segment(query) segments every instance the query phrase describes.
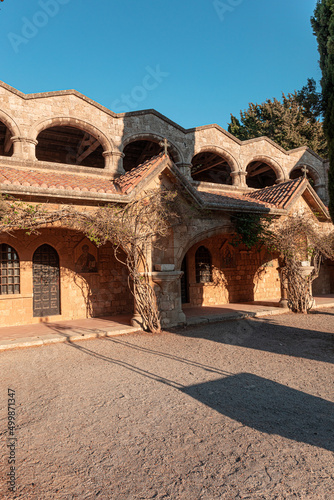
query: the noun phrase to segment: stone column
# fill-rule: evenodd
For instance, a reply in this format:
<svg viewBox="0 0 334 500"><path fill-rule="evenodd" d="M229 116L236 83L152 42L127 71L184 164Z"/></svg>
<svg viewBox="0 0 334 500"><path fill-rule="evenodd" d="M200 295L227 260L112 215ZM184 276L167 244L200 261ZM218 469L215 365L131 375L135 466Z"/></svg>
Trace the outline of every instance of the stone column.
<svg viewBox="0 0 334 500"><path fill-rule="evenodd" d="M169 327L182 324L186 324L186 317L182 310L179 281L183 274L183 271L164 270L166 267L174 269L174 265L156 265L154 269L162 269L150 273L151 278L154 283L159 286L160 289L157 294L159 307L161 318L161 323L163 327Z"/></svg>
<svg viewBox="0 0 334 500"><path fill-rule="evenodd" d="M182 163L181 162L176 164L180 171L184 176L186 178L189 180L192 180L191 170L192 166L192 164Z"/></svg>
<svg viewBox="0 0 334 500"><path fill-rule="evenodd" d="M231 172L232 181L232 185L234 186L243 187L247 187L246 180L246 178L247 172L243 171L237 171L235 172Z"/></svg>
<svg viewBox="0 0 334 500"><path fill-rule="evenodd" d="M36 148L38 141L33 139L17 136L13 136L11 139L13 143L13 157L20 158L26 160L36 160Z"/></svg>
<svg viewBox="0 0 334 500"><path fill-rule="evenodd" d="M124 153L117 151L104 151L102 154L105 159L105 165L104 170L110 173L110 177L113 179L117 178L124 174L125 172L123 167L123 163Z"/></svg>
<svg viewBox="0 0 334 500"><path fill-rule="evenodd" d="M280 277L281 293L281 298L279 303L280 307L284 308L288 308L288 285L286 276L285 267L279 267L278 269Z"/></svg>

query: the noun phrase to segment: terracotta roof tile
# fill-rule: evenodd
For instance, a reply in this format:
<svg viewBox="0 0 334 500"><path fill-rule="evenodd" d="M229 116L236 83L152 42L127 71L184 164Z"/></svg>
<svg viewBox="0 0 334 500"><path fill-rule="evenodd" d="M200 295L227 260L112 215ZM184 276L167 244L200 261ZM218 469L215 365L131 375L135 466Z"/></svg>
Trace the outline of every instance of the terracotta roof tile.
<svg viewBox="0 0 334 500"><path fill-rule="evenodd" d="M0 167L0 184L10 186L8 185L28 187L30 186L39 188L64 190L78 192L84 192L112 194L127 194L144 178L160 164L166 158L163 154L149 160L128 172L113 182L107 178L99 178L87 175L80 175L76 174L48 172L36 170L23 170L10 167Z"/></svg>
<svg viewBox="0 0 334 500"><path fill-rule="evenodd" d="M226 206L226 208L233 206L235 208L240 208L240 210L247 210L247 208L267 209L276 208L273 204L262 201L256 201L247 199L243 194L229 193L222 193L222 194L203 191L199 191L198 193L204 202L220 204Z"/></svg>
<svg viewBox="0 0 334 500"><path fill-rule="evenodd" d="M126 194L130 191L144 178L158 166L166 157L163 153L161 153L145 162L137 167L131 170L117 179L116 178L115 183L123 194Z"/></svg>
<svg viewBox="0 0 334 500"><path fill-rule="evenodd" d="M303 177L299 177L299 178L261 189L255 191L251 193L245 193L244 197L249 198L261 202L269 203L273 205L277 208L284 209L293 196L306 181Z"/></svg>
<svg viewBox="0 0 334 500"><path fill-rule="evenodd" d="M0 167L0 184L21 186L28 187L37 187L47 189L53 189L92 192L115 193L117 192L114 185L109 179L92 177L73 174L48 172L35 170L21 170L9 167Z"/></svg>

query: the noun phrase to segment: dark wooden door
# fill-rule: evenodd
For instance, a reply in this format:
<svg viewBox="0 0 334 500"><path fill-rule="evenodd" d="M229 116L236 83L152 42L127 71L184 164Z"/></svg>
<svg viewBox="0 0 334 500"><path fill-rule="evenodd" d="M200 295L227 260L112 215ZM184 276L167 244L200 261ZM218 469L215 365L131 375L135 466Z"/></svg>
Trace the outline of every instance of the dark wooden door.
<svg viewBox="0 0 334 500"><path fill-rule="evenodd" d="M51 315L56 315L60 314L60 303L59 280L60 273L59 270L59 258L56 250L49 245L45 244L37 249L33 256L33 313L34 317L43 317Z"/></svg>

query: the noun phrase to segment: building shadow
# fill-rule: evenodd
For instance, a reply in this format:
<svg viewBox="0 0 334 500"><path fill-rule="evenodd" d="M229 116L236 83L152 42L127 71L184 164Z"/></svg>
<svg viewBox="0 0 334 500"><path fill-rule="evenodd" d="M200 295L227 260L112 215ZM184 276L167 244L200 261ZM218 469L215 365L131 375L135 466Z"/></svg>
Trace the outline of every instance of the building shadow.
<svg viewBox="0 0 334 500"><path fill-rule="evenodd" d="M183 330L179 329L174 330L177 335L193 338L203 338L207 340L228 345L233 345L248 349L258 350L277 354L309 359L329 363L334 363L334 327L332 332L326 332L313 330L299 326L292 326L276 324L273 318L263 318L245 319L242 321L233 321L233 325L227 321L215 325L215 328L209 328L205 325L192 326ZM327 315L332 313L316 311L311 315ZM298 316L297 314L295 323L298 324Z"/></svg>
<svg viewBox="0 0 334 500"><path fill-rule="evenodd" d="M197 400L222 414L247 426L267 434L276 434L285 438L319 447L334 452L334 403L285 386L270 380L248 373L241 373L235 375L208 382L198 384L183 388L182 392Z"/></svg>
<svg viewBox="0 0 334 500"><path fill-rule="evenodd" d="M121 344L125 346L151 355L155 358L166 358L165 362L172 361L199 368L206 372L214 373L221 378L188 386L177 381L150 370L147 361L136 365L129 361L110 356L103 349L103 353L80 343L73 343L69 341L65 344L84 354L92 357L102 362L118 366L123 369L128 370L138 375L169 387L173 390L179 391L219 413L248 427L267 434L275 434L300 443L304 443L334 452L334 403L250 373L243 373L233 374L209 365L173 354L163 352L129 343L118 339L107 339L103 341L111 344Z"/></svg>

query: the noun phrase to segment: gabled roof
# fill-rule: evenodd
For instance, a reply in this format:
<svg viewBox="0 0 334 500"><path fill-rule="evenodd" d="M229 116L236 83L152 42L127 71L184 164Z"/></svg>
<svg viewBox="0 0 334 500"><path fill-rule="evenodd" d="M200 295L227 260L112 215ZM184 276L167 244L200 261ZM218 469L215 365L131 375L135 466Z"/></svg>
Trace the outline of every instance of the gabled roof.
<svg viewBox="0 0 334 500"><path fill-rule="evenodd" d="M125 194L129 194L137 185L160 165L166 160L166 156L162 153L145 162L137 167L124 174L114 181L114 183L121 193Z"/></svg>
<svg viewBox="0 0 334 500"><path fill-rule="evenodd" d="M268 187L245 194L245 197L258 201L273 204L280 209L289 210L299 199L302 196L315 214L320 220L330 221L329 211L312 187L307 179L303 177L299 177L299 178Z"/></svg>
<svg viewBox="0 0 334 500"><path fill-rule="evenodd" d="M304 184L304 178L302 177L297 178L297 179L285 182L272 186L257 190L250 193L245 194L244 196L255 200L264 202L272 204L279 208L285 209L292 198Z"/></svg>
<svg viewBox="0 0 334 500"><path fill-rule="evenodd" d="M182 186L199 206L206 209L229 211L243 211L255 213L270 213L281 215L291 208L302 195L312 210L320 220L330 220L327 209L310 185L307 179L300 178L269 187L242 194L231 192L214 193L207 191L198 191L180 172L170 159L163 152L147 161L116 179L112 180L106 176L99 176L91 174L66 173L36 169L5 167L0 167L0 189L5 193L22 194L32 196L41 196L49 198L74 199L79 198L97 202L121 202L126 203L144 189L147 184L162 172L167 170L177 183Z"/></svg>
<svg viewBox="0 0 334 500"><path fill-rule="evenodd" d="M66 197L70 196L87 198L87 196L99 198L99 195L115 195L119 197L130 194L141 181L142 181L160 165L166 160L166 155L160 154L126 173L114 181L107 177L101 177L85 174L77 174L29 169L23 169L8 167L0 167L0 187L3 192L12 192L16 190L23 192L25 190L32 194L54 195Z"/></svg>

